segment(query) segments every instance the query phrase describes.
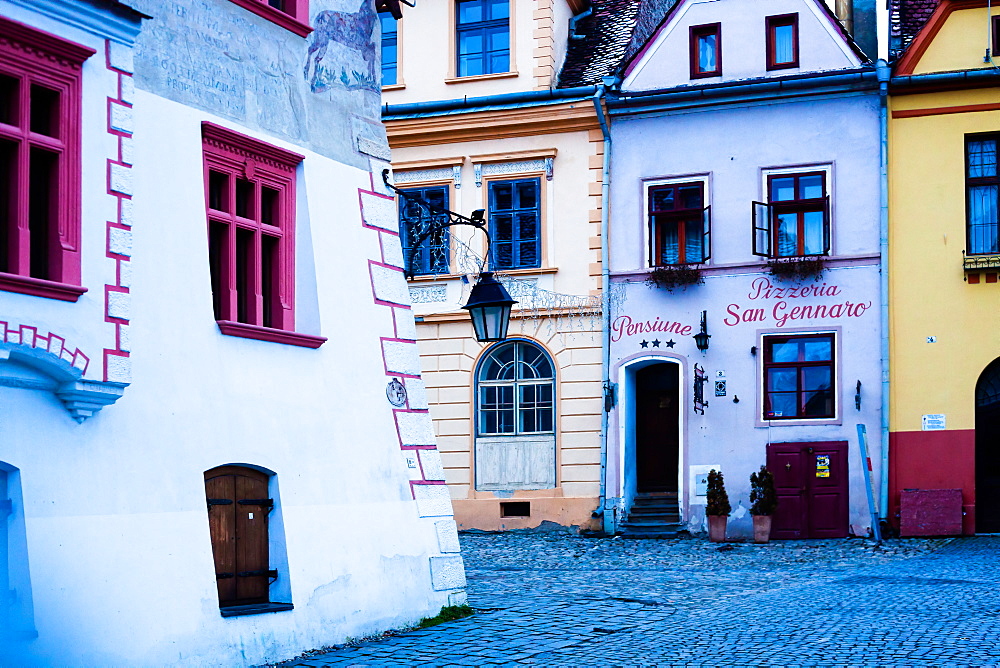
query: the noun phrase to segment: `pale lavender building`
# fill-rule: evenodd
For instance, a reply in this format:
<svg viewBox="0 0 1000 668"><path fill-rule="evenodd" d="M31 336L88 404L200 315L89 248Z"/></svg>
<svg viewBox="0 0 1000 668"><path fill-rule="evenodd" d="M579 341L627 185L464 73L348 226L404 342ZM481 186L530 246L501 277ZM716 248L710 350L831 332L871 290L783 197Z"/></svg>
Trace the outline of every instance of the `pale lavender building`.
<svg viewBox="0 0 1000 668"><path fill-rule="evenodd" d="M711 468L723 470L734 511L729 522L730 537L749 534L749 475L765 463L776 475L780 500L772 538L864 536L872 526L857 425L869 435L876 499L879 489L882 416L880 258L880 103L878 69L847 34L825 4L817 0L687 0L675 4L644 47L625 65L619 90L609 96L612 166L610 264L614 308L610 316L610 379L616 390L608 427L606 524L625 532L659 531L674 511L679 524L701 531L705 521L705 476ZM695 336L707 330L707 349Z"/></svg>

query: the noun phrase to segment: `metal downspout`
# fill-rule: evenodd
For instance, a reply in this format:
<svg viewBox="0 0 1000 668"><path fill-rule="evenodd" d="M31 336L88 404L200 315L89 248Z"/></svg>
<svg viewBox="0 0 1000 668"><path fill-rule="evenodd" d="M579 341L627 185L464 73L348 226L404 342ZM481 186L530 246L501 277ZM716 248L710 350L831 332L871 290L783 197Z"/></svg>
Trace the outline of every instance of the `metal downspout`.
<svg viewBox="0 0 1000 668"><path fill-rule="evenodd" d="M608 83L607 78L603 83L598 85L592 98L603 135L603 161L601 191L601 219L600 228L601 272L601 328L602 390L604 399L601 416L601 432L600 507L603 531L607 534L613 534L616 528L613 508L607 508L607 476L609 412L613 406L614 396L610 376L610 285L608 253L609 209L611 138L606 113L602 103Z"/></svg>
<svg viewBox="0 0 1000 668"><path fill-rule="evenodd" d="M876 64L876 72L879 83L880 119L880 219L879 223L880 237L880 324L881 328L880 347L882 371L881 396L881 451L879 511L883 523L888 522L889 478L890 385L889 306L889 244L888 193L888 84L891 71L885 60L879 59Z"/></svg>

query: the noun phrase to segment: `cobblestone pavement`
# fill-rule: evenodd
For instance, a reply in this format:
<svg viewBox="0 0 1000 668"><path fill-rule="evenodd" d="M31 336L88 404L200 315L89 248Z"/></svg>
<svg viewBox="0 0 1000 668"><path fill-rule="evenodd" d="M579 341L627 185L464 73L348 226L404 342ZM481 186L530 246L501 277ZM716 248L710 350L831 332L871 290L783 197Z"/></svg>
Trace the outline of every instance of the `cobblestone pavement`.
<svg viewBox="0 0 1000 668"><path fill-rule="evenodd" d="M889 541L877 549L866 540L784 541L764 545L740 544L715 545L698 538L657 540L591 539L562 534L462 535L470 604L478 610L475 616L425 629L338 649L283 664L293 666L362 665L473 665L496 664L576 665L1000 665L1000 535L950 539Z"/></svg>

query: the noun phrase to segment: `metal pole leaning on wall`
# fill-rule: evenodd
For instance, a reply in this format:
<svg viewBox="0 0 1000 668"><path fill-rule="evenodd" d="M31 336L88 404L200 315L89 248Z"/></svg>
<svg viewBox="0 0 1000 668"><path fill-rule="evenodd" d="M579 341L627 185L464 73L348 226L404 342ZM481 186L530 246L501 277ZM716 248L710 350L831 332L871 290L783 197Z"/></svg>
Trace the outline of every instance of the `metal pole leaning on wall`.
<svg viewBox="0 0 1000 668"><path fill-rule="evenodd" d="M882 541L879 518L880 515L878 507L875 502L873 491L872 477L873 473L868 447L866 428L864 424L858 424L857 429L861 459L862 470L864 477L867 497L871 518L872 536L879 545Z"/></svg>

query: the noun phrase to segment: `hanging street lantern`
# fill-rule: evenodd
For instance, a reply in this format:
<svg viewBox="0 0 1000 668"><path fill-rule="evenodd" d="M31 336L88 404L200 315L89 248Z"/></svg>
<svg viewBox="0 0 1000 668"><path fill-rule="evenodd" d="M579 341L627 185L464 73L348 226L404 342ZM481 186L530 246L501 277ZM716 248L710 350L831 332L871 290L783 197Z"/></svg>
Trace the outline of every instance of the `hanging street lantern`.
<svg viewBox="0 0 1000 668"><path fill-rule="evenodd" d="M398 196L423 208L430 214L423 224L411 224L408 220L400 223L408 225L407 236L411 244L409 257L405 261L404 273L409 280L413 278L413 266L416 253L424 242L432 238L439 238L444 230L454 225L468 225L478 228L486 235L487 251L481 265L478 279L471 289L468 301L462 308L469 311L477 342L495 342L505 340L508 331L511 308L517 302L486 267L490 254L490 239L484 209L476 210L468 217L432 204L415 195L402 191L388 181L389 170L384 168L382 175L385 185Z"/></svg>
<svg viewBox="0 0 1000 668"><path fill-rule="evenodd" d="M707 333L707 325L706 321L707 311L703 311L701 315L701 324L700 331L693 336L698 350L704 352L708 350L709 346L709 340L712 336Z"/></svg>
<svg viewBox="0 0 1000 668"><path fill-rule="evenodd" d="M482 272L471 291L468 301L462 308L469 311L472 321L476 339L480 342L492 342L501 341L506 338L508 329L512 304L519 303L512 298L504 287L494 276L492 272Z"/></svg>

